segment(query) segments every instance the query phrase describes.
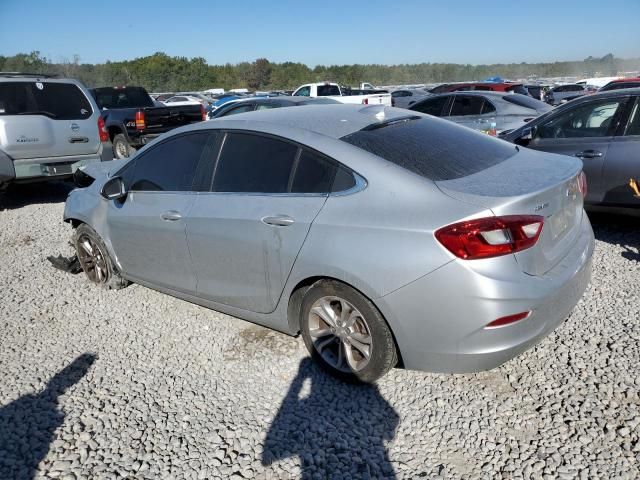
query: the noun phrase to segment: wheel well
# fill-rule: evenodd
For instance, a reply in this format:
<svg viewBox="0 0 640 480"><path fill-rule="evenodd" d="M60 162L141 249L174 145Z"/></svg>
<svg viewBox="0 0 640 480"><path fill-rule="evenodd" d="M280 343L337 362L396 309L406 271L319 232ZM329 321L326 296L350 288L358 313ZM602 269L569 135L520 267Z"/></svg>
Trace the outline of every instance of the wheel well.
<svg viewBox="0 0 640 480"><path fill-rule="evenodd" d="M77 219L71 218L69 218L64 221L72 225L73 229L75 229L83 223L85 223Z"/></svg>
<svg viewBox="0 0 640 480"><path fill-rule="evenodd" d="M335 278L320 276L306 278L298 283L294 288L289 298L287 313L287 319L290 331L293 333L300 333L300 321L302 301L307 291L316 283L323 280L329 280L341 283L357 291L375 305L368 296L354 286ZM385 319L393 337L396 348L398 360L396 367L403 368L404 364L400 350L392 328ZM380 312L383 318L385 316Z"/></svg>
<svg viewBox="0 0 640 480"><path fill-rule="evenodd" d="M108 131L110 140L113 141L113 139L115 136L116 135L122 133L122 131L119 127L113 126L109 127L108 126Z"/></svg>

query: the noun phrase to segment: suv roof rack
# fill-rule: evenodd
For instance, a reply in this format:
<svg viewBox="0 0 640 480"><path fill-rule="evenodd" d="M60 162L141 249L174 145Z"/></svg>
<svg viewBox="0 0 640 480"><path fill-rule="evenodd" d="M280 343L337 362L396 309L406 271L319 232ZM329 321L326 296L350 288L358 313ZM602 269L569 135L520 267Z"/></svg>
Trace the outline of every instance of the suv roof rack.
<svg viewBox="0 0 640 480"><path fill-rule="evenodd" d="M37 73L23 72L0 72L0 77L8 77L12 78L19 77L24 77L45 78L51 78L58 77L58 74Z"/></svg>

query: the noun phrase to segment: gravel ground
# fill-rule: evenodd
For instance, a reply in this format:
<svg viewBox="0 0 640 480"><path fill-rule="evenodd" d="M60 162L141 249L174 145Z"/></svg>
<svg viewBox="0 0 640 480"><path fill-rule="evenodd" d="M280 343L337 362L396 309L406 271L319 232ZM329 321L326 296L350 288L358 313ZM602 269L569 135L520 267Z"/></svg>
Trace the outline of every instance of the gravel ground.
<svg viewBox="0 0 640 480"><path fill-rule="evenodd" d="M640 478L640 221L603 216L594 219L597 242L592 285L569 319L538 346L494 371L469 375L445 375L395 370L371 387L345 385L325 376L308 359L302 341L184 302L137 285L116 292L91 287L82 275L70 275L53 269L44 258L49 254L69 253L70 228L61 221L66 184L15 188L0 204L0 478L114 479L119 478L302 478L306 479L343 478Z"/></svg>

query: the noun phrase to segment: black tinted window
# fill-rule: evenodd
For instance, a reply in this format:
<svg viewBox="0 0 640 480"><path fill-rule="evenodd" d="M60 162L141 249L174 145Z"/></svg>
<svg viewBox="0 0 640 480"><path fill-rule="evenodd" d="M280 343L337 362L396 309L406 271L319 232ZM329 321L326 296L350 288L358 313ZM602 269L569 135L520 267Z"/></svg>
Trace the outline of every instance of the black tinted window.
<svg viewBox="0 0 640 480"><path fill-rule="evenodd" d="M92 91L97 104L101 108L115 109L120 108L135 108L152 107L153 103L146 91L140 87L128 87L120 89L107 87L103 88L97 88Z"/></svg>
<svg viewBox="0 0 640 480"><path fill-rule="evenodd" d="M0 115L22 115L37 114L44 115L56 120L80 120L89 118L93 112L89 101L80 89L75 84L44 82L12 82L0 83Z"/></svg>
<svg viewBox="0 0 640 480"><path fill-rule="evenodd" d="M191 191L197 167L209 135L208 133L203 132L174 137L150 149L135 160L133 172L131 176L129 190L136 191Z"/></svg>
<svg viewBox="0 0 640 480"><path fill-rule="evenodd" d="M635 104L633 107L628 125L624 135L633 136L640 135L640 99L637 99Z"/></svg>
<svg viewBox="0 0 640 480"><path fill-rule="evenodd" d="M283 193L288 192L288 183L292 167L297 151L297 146L273 138L241 133L229 133L226 138L216 170L213 185L213 191L224 192Z"/></svg>
<svg viewBox="0 0 640 480"><path fill-rule="evenodd" d="M445 105L449 97L437 97L439 98L423 101L412 106L411 110L435 116L441 116L443 108Z"/></svg>
<svg viewBox="0 0 640 480"><path fill-rule="evenodd" d="M481 114L484 100L481 96L463 96L457 95L454 99L451 111L450 116L454 116L477 115Z"/></svg>
<svg viewBox="0 0 640 480"><path fill-rule="evenodd" d="M432 180L448 180L467 176L502 162L517 153L515 147L505 142L447 121L425 117L359 131L341 138L345 141L419 175Z"/></svg>
<svg viewBox="0 0 640 480"><path fill-rule="evenodd" d="M602 88L601 91L617 90L620 89L635 88L640 87L640 82L622 82L620 83L611 83Z"/></svg>
<svg viewBox="0 0 640 480"><path fill-rule="evenodd" d="M354 175L336 162L312 151L303 150L299 158L295 171L291 189L291 193L320 193L337 192L347 190L351 188L355 185Z"/></svg>
<svg viewBox="0 0 640 480"><path fill-rule="evenodd" d="M321 85L317 86L317 95L318 97L325 96L338 96L340 95L340 91L338 86L336 85Z"/></svg>
<svg viewBox="0 0 640 480"><path fill-rule="evenodd" d="M496 110L495 106L485 99L483 105L481 113L484 114L495 112Z"/></svg>

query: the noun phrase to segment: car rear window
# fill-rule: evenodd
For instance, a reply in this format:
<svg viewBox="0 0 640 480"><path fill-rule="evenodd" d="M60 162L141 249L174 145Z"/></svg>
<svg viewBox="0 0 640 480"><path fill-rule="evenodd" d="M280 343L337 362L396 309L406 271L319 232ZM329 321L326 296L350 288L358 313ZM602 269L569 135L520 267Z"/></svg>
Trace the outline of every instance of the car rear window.
<svg viewBox="0 0 640 480"><path fill-rule="evenodd" d="M451 180L467 176L491 167L508 159L516 153L516 148L508 143L447 121L435 118L407 117L403 119L397 119L386 124L375 124L341 138L346 142L360 148L423 177L434 181Z"/></svg>
<svg viewBox="0 0 640 480"><path fill-rule="evenodd" d="M0 115L43 115L56 120L80 120L89 118L93 112L90 102L78 86L70 83L62 83L33 81L35 82L6 82L0 83Z"/></svg>
<svg viewBox="0 0 640 480"><path fill-rule="evenodd" d="M317 95L318 97L325 96L340 96L340 90L338 86L336 85L320 85L318 86L317 87Z"/></svg>
<svg viewBox="0 0 640 480"><path fill-rule="evenodd" d="M147 92L142 88L131 87L123 88L97 88L93 90L94 97L97 103L100 108L114 109L121 108L135 108L154 107L153 103Z"/></svg>
<svg viewBox="0 0 640 480"><path fill-rule="evenodd" d="M503 95L502 99L510 103L526 108L536 110L547 105L544 103L531 97L519 94L510 94L508 95Z"/></svg>

